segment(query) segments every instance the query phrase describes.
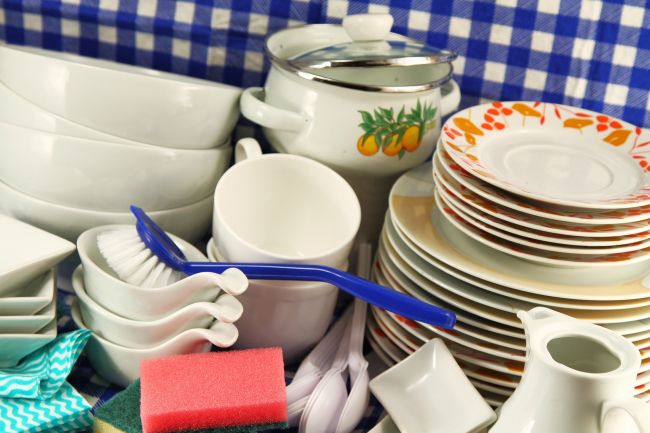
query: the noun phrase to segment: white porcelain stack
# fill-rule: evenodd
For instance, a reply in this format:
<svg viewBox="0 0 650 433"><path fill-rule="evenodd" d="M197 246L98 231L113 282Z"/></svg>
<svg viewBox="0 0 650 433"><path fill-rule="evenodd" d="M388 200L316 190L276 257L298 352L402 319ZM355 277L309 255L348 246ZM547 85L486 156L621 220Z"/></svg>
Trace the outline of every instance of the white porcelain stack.
<svg viewBox="0 0 650 433"><path fill-rule="evenodd" d="M211 222L212 194L217 181L229 164L232 150L229 138L239 115L238 102L241 90L233 86L116 63L27 47L0 45L0 208L0 212L30 223L72 241L84 230L100 225L133 222L128 206L134 204L144 209L163 228L185 239L196 240L207 232Z"/></svg>
<svg viewBox="0 0 650 433"><path fill-rule="evenodd" d="M131 227L122 225L109 225L88 230L79 237L77 245L82 264L73 272L72 283L77 298L71 308L72 318L78 327L91 329L94 333L88 344L88 358L98 373L111 382L125 387L139 377L139 366L141 361L149 358L208 351L213 347L230 347L238 339L238 331L234 324L241 316L244 309L235 296L243 293L249 285L245 275L237 269L228 269L221 274L211 273L201 273L186 277L175 283L160 287L147 288L135 286L120 280L109 266L99 250L97 236L108 231ZM190 261L207 261L206 257L190 244L177 237L170 235Z"/></svg>
<svg viewBox="0 0 650 433"><path fill-rule="evenodd" d="M14 366L25 356L53 340L57 336L56 309L56 265L75 250L74 244L37 228L0 214L0 367Z"/></svg>
<svg viewBox="0 0 650 433"><path fill-rule="evenodd" d="M598 113L560 105L523 102L506 102L476 106L453 115L446 124L433 161L410 171L394 184L374 272L377 281L422 300L454 310L459 321L452 332L411 321L373 307L368 323L371 344L389 365L398 362L433 337L442 337L469 378L491 404L498 406L512 393L522 375L527 352L523 327L515 313L542 305L577 318L607 327L631 341L640 351L643 361L633 390L638 397L650 401L650 226L650 201L646 153L650 140L649 132Z"/></svg>

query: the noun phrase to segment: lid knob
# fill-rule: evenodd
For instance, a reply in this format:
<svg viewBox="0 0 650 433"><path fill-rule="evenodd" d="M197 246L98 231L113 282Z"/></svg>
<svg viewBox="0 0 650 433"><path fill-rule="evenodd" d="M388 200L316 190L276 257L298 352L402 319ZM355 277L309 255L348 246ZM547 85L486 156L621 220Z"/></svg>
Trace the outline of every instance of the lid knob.
<svg viewBox="0 0 650 433"><path fill-rule="evenodd" d="M382 41L386 39L389 34L393 24L394 18L389 14L359 14L355 15L350 15L343 18L342 24L349 37L355 41Z"/></svg>

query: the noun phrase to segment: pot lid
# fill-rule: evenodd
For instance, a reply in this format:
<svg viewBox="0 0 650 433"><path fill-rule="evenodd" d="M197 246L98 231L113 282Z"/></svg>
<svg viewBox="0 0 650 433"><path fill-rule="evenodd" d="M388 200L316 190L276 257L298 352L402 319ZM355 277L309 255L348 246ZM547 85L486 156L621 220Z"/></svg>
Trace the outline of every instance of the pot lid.
<svg viewBox="0 0 650 433"><path fill-rule="evenodd" d="M337 67L381 67L426 65L451 62L457 55L453 52L432 47L418 41L410 39L404 40L388 40L393 22L393 17L388 14L361 14L348 16L343 19L343 27L351 41L325 46L300 54L289 60L290 64L299 69L317 69Z"/></svg>
<svg viewBox="0 0 650 433"><path fill-rule="evenodd" d="M271 35L266 42L266 51L273 65L307 80L325 83L341 87L373 92L406 93L425 91L437 88L451 79L452 69L451 61L456 58L456 54L450 51L433 48L413 39L390 32L394 20L389 14L363 14L347 16L343 20L343 25L315 24L285 29Z"/></svg>

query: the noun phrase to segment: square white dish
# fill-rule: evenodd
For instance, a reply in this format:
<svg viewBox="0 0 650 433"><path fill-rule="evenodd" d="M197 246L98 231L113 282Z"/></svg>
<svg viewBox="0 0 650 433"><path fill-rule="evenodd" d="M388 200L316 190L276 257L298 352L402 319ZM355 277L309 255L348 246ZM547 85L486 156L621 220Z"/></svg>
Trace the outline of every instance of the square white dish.
<svg viewBox="0 0 650 433"><path fill-rule="evenodd" d="M56 289L56 272L52 269L28 283L21 292L21 296L0 297L0 316L6 316L31 315L36 313L46 307L53 300Z"/></svg>
<svg viewBox="0 0 650 433"><path fill-rule="evenodd" d="M53 320L36 334L0 334L0 368L15 366L22 358L50 342L56 338L57 332L57 320Z"/></svg>
<svg viewBox="0 0 650 433"><path fill-rule="evenodd" d="M478 433L496 420L496 414L484 400L460 368L442 340L437 338L425 344L415 352L371 381L370 388L389 414L401 433Z"/></svg>
<svg viewBox="0 0 650 433"><path fill-rule="evenodd" d="M41 330L49 323L55 319L56 315L56 302L53 298L49 305L48 305L37 313L39 314L25 315L18 315L0 316L0 335L7 334L34 334Z"/></svg>
<svg viewBox="0 0 650 433"><path fill-rule="evenodd" d="M4 215L0 215L0 296L10 295L21 295L25 284L47 271L76 249L75 244L45 231Z"/></svg>

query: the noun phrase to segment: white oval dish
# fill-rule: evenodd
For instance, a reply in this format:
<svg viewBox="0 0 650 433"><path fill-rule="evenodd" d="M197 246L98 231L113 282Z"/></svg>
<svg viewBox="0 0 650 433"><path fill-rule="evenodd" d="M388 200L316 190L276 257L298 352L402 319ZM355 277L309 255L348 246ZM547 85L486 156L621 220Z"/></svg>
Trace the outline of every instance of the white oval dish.
<svg viewBox="0 0 650 433"><path fill-rule="evenodd" d="M108 224L135 224L135 219L130 212L112 212L96 211L59 205L35 198L14 189L4 183L0 182L0 212L21 220L71 241L74 242L81 233L91 228ZM211 194L205 198L187 206L165 210L148 212L149 216L160 226L167 231L173 233L182 238L191 241L197 241L208 232L211 223L212 215L213 196Z"/></svg>
<svg viewBox="0 0 650 433"><path fill-rule="evenodd" d="M48 133L0 122L0 139L3 144L0 150L0 177L4 183L19 191L39 199L66 206L99 211L126 212L131 204L135 204L147 211L153 211L176 208L192 204L210 195L230 162L232 148L228 142L214 149L198 150L183 150L105 142Z"/></svg>
<svg viewBox="0 0 650 433"><path fill-rule="evenodd" d="M159 345L148 348L134 349L121 346L110 342L93 333L88 342L86 350L91 364L100 375L109 381L125 388L139 377L139 368L142 360L175 355L210 351L213 344L222 348L230 347L236 341L238 333L235 325L218 321L208 329L189 329L179 334ZM71 307L71 316L77 327L81 329L87 329L81 318L78 302L74 301Z"/></svg>
<svg viewBox="0 0 650 433"><path fill-rule="evenodd" d="M519 195L546 203L590 209L620 209L638 207L650 204L650 180L647 157L650 134L642 129L623 121L595 112L563 105L550 103L515 101L479 105L457 112L445 123L443 145L453 160L474 176L497 187Z"/></svg>
<svg viewBox="0 0 650 433"><path fill-rule="evenodd" d="M121 281L112 271L101 254L97 245L97 234L126 227L122 225L108 225L87 230L79 237L77 243L79 255L84 269L84 280L86 291L91 298L104 308L116 314L136 320L156 320L192 303L202 301L214 301L222 290L227 293L236 296L244 292L248 285L248 281L242 272L234 268L227 270L222 274L210 273L200 273L185 278L173 284L159 288L144 289ZM177 236L170 236L190 261L207 261L206 257L197 249Z"/></svg>
<svg viewBox="0 0 650 433"><path fill-rule="evenodd" d="M82 264L74 272L72 276L72 286L77 296L83 322L99 336L116 344L131 348L145 348L158 345L188 329L199 328L206 328L216 320L231 324L240 318L243 311L241 303L233 296L224 293L213 302L197 302L183 307L160 319L149 321L142 321L125 318L106 310L99 305L86 293L84 286Z"/></svg>
<svg viewBox="0 0 650 433"><path fill-rule="evenodd" d="M35 48L0 45L0 80L18 94L44 109L79 124L127 139L172 148L207 149L225 141L232 131L239 114L238 104L241 89L224 84L103 60Z"/></svg>
<svg viewBox="0 0 650 433"><path fill-rule="evenodd" d="M0 297L0 316L19 315L29 315L34 314L48 305L54 298L56 287L56 274L54 269L51 269L20 288L19 293L14 293L6 296L4 295Z"/></svg>

